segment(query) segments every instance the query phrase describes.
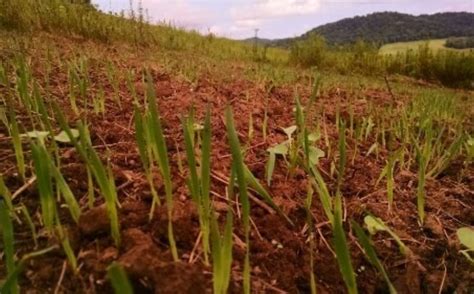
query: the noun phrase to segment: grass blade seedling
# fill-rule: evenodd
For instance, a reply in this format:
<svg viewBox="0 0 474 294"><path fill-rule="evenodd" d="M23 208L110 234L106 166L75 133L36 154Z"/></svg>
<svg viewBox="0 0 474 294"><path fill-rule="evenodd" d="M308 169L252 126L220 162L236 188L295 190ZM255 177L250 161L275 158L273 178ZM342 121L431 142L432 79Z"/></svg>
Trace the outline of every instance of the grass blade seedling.
<svg viewBox="0 0 474 294"><path fill-rule="evenodd" d="M345 122L341 120L338 124L339 124L339 138L338 142L339 152L338 176L337 181L337 190L340 191L343 183L346 164L347 159L346 144L346 135L345 133L346 129Z"/></svg>
<svg viewBox="0 0 474 294"><path fill-rule="evenodd" d="M10 216L10 211L4 201L0 200L0 226L2 234L3 240L3 249L7 275L10 276L15 272L16 266L14 257L15 253L14 248L14 242L13 225ZM11 282L10 293L14 294L19 293L16 277ZM6 285L2 285L1 289Z"/></svg>
<svg viewBox="0 0 474 294"><path fill-rule="evenodd" d="M425 151L427 151L428 148L425 147L423 151L418 154L418 175L417 198L417 206L419 221L421 225L423 225L425 216L425 199L426 193L425 189L426 175L426 170L428 162L428 157Z"/></svg>
<svg viewBox="0 0 474 294"><path fill-rule="evenodd" d="M32 220L31 216L27 208L22 203L19 208L19 209L22 213L31 231L33 240L35 245L35 249L39 248L38 247L38 240L37 233L35 225Z"/></svg>
<svg viewBox="0 0 474 294"><path fill-rule="evenodd" d="M201 188L202 208L204 216L205 224L204 223L205 232L203 232L203 242L204 250L210 250L210 226L212 209L212 205L210 197L211 169L211 153L212 149L211 144L211 115L210 108L207 108L202 137L201 162Z"/></svg>
<svg viewBox="0 0 474 294"><path fill-rule="evenodd" d="M246 179L248 186L255 190L265 201L268 204L281 216L290 224L293 225L293 223L289 218L281 209L281 208L276 205L270 195L248 168L244 163L244 171Z"/></svg>
<svg viewBox="0 0 474 294"><path fill-rule="evenodd" d="M243 160L242 151L235 127L233 115L231 107L228 106L225 113L228 139L231 150L233 166L236 176L239 189L239 199L242 205L242 218L243 222L246 246L246 250L243 273L243 288L244 293L249 294L250 292L250 215L250 201L247 192L247 183L245 171L245 166Z"/></svg>
<svg viewBox="0 0 474 294"><path fill-rule="evenodd" d="M77 269L77 261L68 239L59 221L56 202L53 190L53 177L55 180L59 190L65 199L67 203L72 216L73 220L77 222L80 215L80 209L75 198L60 172L54 165L44 145L40 144L32 143L32 150L33 158L37 179L41 205L43 221L46 228L51 234L56 234L60 241L68 259L70 264L75 272Z"/></svg>
<svg viewBox="0 0 474 294"><path fill-rule="evenodd" d="M59 169L50 161L51 165L52 173L59 191L64 199L67 205L73 220L77 223L81 214L81 210L79 205L71 189L67 183Z"/></svg>
<svg viewBox="0 0 474 294"><path fill-rule="evenodd" d="M114 291L115 294L133 294L134 292L126 273L124 269L118 263L114 262L109 267L107 271L107 276L109 280L110 280L113 287Z"/></svg>
<svg viewBox="0 0 474 294"><path fill-rule="evenodd" d="M364 221L370 234L373 235L377 233L379 231L385 231L390 234L393 239L395 240L399 247L400 251L403 255L408 255L410 254L410 250L393 231L379 218L369 214L364 219Z"/></svg>
<svg viewBox="0 0 474 294"><path fill-rule="evenodd" d="M117 247L120 247L120 224L118 218L117 205L118 201L117 192L114 179L110 167L105 168L100 158L92 146L89 134L87 127L80 123L78 127L80 143L72 132L63 114L58 105L54 103L53 106L55 110L56 117L61 127L66 133L87 166L90 170L105 199L108 217L109 217L111 225L111 234Z"/></svg>
<svg viewBox="0 0 474 294"><path fill-rule="evenodd" d="M18 293L16 289L18 289L17 284L18 277L23 270L27 263L30 259L44 255L58 248L56 246L52 246L47 248L24 255L18 263L13 272L9 273L7 278L5 282L0 286L0 293Z"/></svg>
<svg viewBox="0 0 474 294"><path fill-rule="evenodd" d="M154 185L153 178L152 170L153 166L153 161L150 146L151 142L146 129L145 126L146 117L142 116L136 104L134 113L135 127L135 135L138 147L140 157L143 167L145 171L145 175L149 185L152 197L152 207L150 211L149 219L151 220L153 217L155 206L161 204L156 190Z"/></svg>
<svg viewBox="0 0 474 294"><path fill-rule="evenodd" d="M401 159L403 156L403 149L399 149L399 150L389 156L387 163L383 169L376 183L376 187L378 184L382 179L384 176L386 179L386 185L387 193L388 207L390 211L391 209L393 204L394 194L394 174L395 168L397 161L401 161Z"/></svg>
<svg viewBox="0 0 474 294"><path fill-rule="evenodd" d="M389 289L390 294L396 294L397 292L395 288L391 282L385 269L382 263L377 256L376 252L372 244L370 237L366 235L362 228L357 223L353 221L352 226L354 229L357 237L364 250L368 260L379 272L385 280Z"/></svg>
<svg viewBox="0 0 474 294"><path fill-rule="evenodd" d="M211 238L213 266L213 289L215 294L227 294L231 276L232 260L232 251L233 241L232 237L233 225L233 214L229 208L226 219L223 235L220 234L216 217L213 211L212 213L211 220Z"/></svg>
<svg viewBox="0 0 474 294"><path fill-rule="evenodd" d="M316 294L317 292L316 281L314 271L314 258L315 238L313 228L313 216L311 212L311 208L312 204L314 191L313 191L311 183L308 183L307 190L307 197L305 202L305 206L307 217L307 222L309 238L310 264L310 286L312 294Z"/></svg>
<svg viewBox="0 0 474 294"><path fill-rule="evenodd" d="M20 135L20 133L16 116L13 106L8 106L9 126L9 131L12 138L14 149L18 170L20 176L23 181L26 179L26 169L25 164L24 153Z"/></svg>
<svg viewBox="0 0 474 294"><path fill-rule="evenodd" d="M194 142L195 132L194 120L192 111L187 119L183 119L183 127L187 160L189 166L190 176L188 179L188 186L192 197L198 208L199 219L202 236L202 242L205 264L209 264L208 257L209 250L210 218L210 186L210 167L211 137L210 114L208 109L205 120L205 124L202 130L203 134L202 141L200 138L197 142L202 142L202 148L200 164L201 165L200 174L198 174L197 163L195 152L196 147Z"/></svg>
<svg viewBox="0 0 474 294"><path fill-rule="evenodd" d="M47 151L43 145L32 143L32 153L35 171L37 178L37 184L39 192L42 213L41 213L44 225L49 232L53 232L57 211L56 204L54 196L53 188L53 184L51 170L50 166L51 164L48 160L48 155Z"/></svg>
<svg viewBox="0 0 474 294"><path fill-rule="evenodd" d="M0 196L3 198L8 209L11 211L13 210L12 197L11 193L5 183L2 175L0 173ZM0 200L1 202L1 198Z"/></svg>
<svg viewBox="0 0 474 294"><path fill-rule="evenodd" d="M164 180L165 192L165 196L168 215L168 238L170 245L171 252L175 261L179 260L176 244L174 237L172 219L173 206L172 185L168 153L158 110L157 106L156 97L151 75L147 72L147 79L146 96L148 104L148 108L149 114L147 123L150 131L150 136L152 140L152 148L155 158L158 163Z"/></svg>
<svg viewBox="0 0 474 294"><path fill-rule="evenodd" d="M351 260L349 248L345 234L343 226L342 213L342 196L338 193L335 198L334 205L334 212L333 235L333 242L337 260L339 265L339 267L348 291L348 293L353 294L358 293L355 275Z"/></svg>
<svg viewBox="0 0 474 294"><path fill-rule="evenodd" d="M76 273L78 272L77 261L70 243L69 238L67 235L67 233L63 227L59 222L59 220L58 219L58 224L56 228L56 234L60 242L68 260L70 265L71 266L73 271Z"/></svg>

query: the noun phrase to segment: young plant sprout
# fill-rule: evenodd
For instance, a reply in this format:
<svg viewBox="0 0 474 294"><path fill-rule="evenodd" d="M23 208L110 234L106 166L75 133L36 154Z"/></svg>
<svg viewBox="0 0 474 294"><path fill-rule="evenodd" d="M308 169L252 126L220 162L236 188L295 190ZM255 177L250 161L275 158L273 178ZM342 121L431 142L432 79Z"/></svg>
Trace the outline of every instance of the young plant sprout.
<svg viewBox="0 0 474 294"><path fill-rule="evenodd" d="M189 116L183 120L183 126L187 160L189 166L190 176L188 180L188 184L191 195L198 208L199 218L202 236L202 242L205 264L209 264L208 255L210 251L210 246L209 244L211 208L210 197L210 168L211 142L211 134L210 113L208 109L206 115L205 122L202 130L202 138L197 139L197 143L201 142L201 158L197 159L195 153L197 147L194 140L195 134L195 125L192 111ZM198 162L199 160L200 169L198 173Z"/></svg>
<svg viewBox="0 0 474 294"><path fill-rule="evenodd" d="M227 133L233 161L232 165L236 176L239 189L239 200L242 205L242 221L243 221L246 249L243 272L243 289L244 293L249 294L250 292L250 252L250 201L247 192L247 178L245 174L245 168L243 160L242 151L234 124L234 120L232 110L229 105L226 110L226 123Z"/></svg>

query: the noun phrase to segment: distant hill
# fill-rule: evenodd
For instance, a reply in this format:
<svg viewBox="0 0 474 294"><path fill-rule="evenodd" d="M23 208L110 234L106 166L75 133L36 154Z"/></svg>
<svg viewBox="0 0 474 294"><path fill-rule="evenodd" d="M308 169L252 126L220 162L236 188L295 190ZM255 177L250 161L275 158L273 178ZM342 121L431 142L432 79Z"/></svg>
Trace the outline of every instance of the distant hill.
<svg viewBox="0 0 474 294"><path fill-rule="evenodd" d="M297 40L301 40L306 38L312 34L318 34L324 37L329 44L334 45L353 43L360 39L365 41L378 43L381 44L428 39L439 39L451 37L474 36L474 13L462 12L451 12L417 16L393 12L381 12L367 15L344 19L336 22L327 24L317 27L298 37L276 40L272 41L272 45L281 46L287 46Z"/></svg>
<svg viewBox="0 0 474 294"><path fill-rule="evenodd" d="M258 44L264 45L271 44L275 42L276 41L271 39L267 39L261 38L254 37L242 40L242 41L246 43L253 44L256 42Z"/></svg>

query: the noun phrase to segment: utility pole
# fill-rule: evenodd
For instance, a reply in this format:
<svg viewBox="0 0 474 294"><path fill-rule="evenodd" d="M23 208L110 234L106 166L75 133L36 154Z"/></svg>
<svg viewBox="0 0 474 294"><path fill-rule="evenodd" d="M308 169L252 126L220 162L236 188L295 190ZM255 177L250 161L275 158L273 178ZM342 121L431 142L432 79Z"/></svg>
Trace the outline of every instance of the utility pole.
<svg viewBox="0 0 474 294"><path fill-rule="evenodd" d="M258 36L259 28L255 28L254 31L255 33L254 37L254 41L253 52L255 60L257 58L258 48Z"/></svg>

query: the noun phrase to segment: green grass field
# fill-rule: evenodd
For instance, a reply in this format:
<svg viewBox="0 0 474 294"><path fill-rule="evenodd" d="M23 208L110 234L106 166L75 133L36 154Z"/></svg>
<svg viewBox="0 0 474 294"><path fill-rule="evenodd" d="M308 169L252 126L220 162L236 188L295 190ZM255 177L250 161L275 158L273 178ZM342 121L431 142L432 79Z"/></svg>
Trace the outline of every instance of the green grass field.
<svg viewBox="0 0 474 294"><path fill-rule="evenodd" d="M380 54L390 54L403 53L409 50L417 50L421 44L422 46L426 42L428 42L431 49L436 51L439 50L443 50L465 51L467 52L474 49L461 49L463 50L450 48L445 47L446 39L433 39L431 40L425 40L406 42L402 42L387 44L380 48Z"/></svg>

